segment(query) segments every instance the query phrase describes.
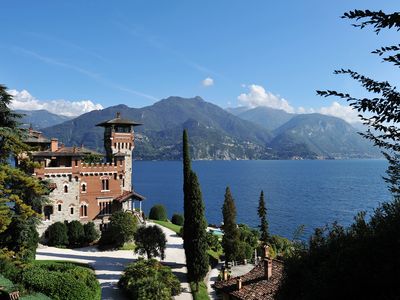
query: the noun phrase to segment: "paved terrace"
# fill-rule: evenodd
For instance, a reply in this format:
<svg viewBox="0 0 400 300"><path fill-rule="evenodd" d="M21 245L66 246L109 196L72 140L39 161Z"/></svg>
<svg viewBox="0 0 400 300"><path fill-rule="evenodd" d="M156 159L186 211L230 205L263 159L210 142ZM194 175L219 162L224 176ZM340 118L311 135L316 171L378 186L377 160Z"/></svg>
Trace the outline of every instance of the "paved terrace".
<svg viewBox="0 0 400 300"><path fill-rule="evenodd" d="M106 300L123 299L127 299L122 292L117 288L117 283L126 265L136 260L138 256L129 250L107 251L99 251L94 247L89 247L74 249L63 249L52 247L43 246L37 249L36 260L62 260L79 262L88 264L94 268L96 276L100 283L102 290L102 299ZM169 229L160 226L166 235L167 240L166 257L163 263L171 267L174 274L177 275L181 282L181 286L184 290L182 293L174 298L178 300L187 300L192 299L189 286L186 280L186 263L182 239Z"/></svg>

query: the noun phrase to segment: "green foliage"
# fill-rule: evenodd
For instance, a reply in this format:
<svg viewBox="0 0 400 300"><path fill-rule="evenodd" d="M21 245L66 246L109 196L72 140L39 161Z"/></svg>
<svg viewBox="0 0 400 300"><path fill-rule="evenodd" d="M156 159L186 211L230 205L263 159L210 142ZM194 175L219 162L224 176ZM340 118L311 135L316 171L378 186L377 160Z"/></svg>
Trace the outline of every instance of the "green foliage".
<svg viewBox="0 0 400 300"><path fill-rule="evenodd" d="M190 286L192 293L192 295L194 300L208 300L210 299L208 293L207 288L204 282L201 282L197 287L196 283L192 282L191 281Z"/></svg>
<svg viewBox="0 0 400 300"><path fill-rule="evenodd" d="M222 239L222 246L224 250L226 263L230 261L234 261L238 258L240 249L239 248L239 233L236 222L236 209L234 201L229 187L226 188L224 203L222 208L223 220L224 223L222 228L224 232L224 235Z"/></svg>
<svg viewBox="0 0 400 300"><path fill-rule="evenodd" d="M172 296L178 295L181 292L180 283L177 277L172 273L170 268L163 265L154 259L146 260L139 258L137 262L128 265L125 270L118 283L119 287L126 292L130 299L141 299L170 300Z"/></svg>
<svg viewBox="0 0 400 300"><path fill-rule="evenodd" d="M23 272L22 278L22 282L26 288L37 291L40 291L55 300L85 300L100 299L101 293L100 286L92 270L67 263L52 263L54 264L32 265L28 266Z"/></svg>
<svg viewBox="0 0 400 300"><path fill-rule="evenodd" d="M114 213L110 218L110 222L106 231L102 233L101 238L99 242L102 246L108 245L112 245L118 248L122 247L125 243L133 240L137 225L137 220L132 213L128 212L118 211Z"/></svg>
<svg viewBox="0 0 400 300"><path fill-rule="evenodd" d="M88 244L89 244L97 240L100 236L100 235L96 228L95 229L95 225L93 222L89 222L83 225L84 233L84 242Z"/></svg>
<svg viewBox="0 0 400 300"><path fill-rule="evenodd" d="M101 163L103 160L103 156L99 154L91 153L87 153L83 158L84 163L91 164Z"/></svg>
<svg viewBox="0 0 400 300"><path fill-rule="evenodd" d="M261 235L260 239L265 246L268 243L269 239L269 234L267 216L267 209L265 203L264 197L264 193L265 192L261 191L258 208L258 215L260 219L260 223L259 227L260 229Z"/></svg>
<svg viewBox="0 0 400 300"><path fill-rule="evenodd" d="M222 250L221 242L220 241L219 237L210 232L207 232L206 236L207 240L208 249L210 249L216 252L218 252Z"/></svg>
<svg viewBox="0 0 400 300"><path fill-rule="evenodd" d="M143 226L139 227L135 234L135 242L136 246L135 251L140 254L146 254L148 259L155 257L160 256L162 260L165 258L166 239L165 235L162 230L157 225L147 226L148 227Z"/></svg>
<svg viewBox="0 0 400 300"><path fill-rule="evenodd" d="M169 229L173 231L178 235L179 235L183 228L182 226L175 225L168 221L164 221L152 220L152 222L153 222Z"/></svg>
<svg viewBox="0 0 400 300"><path fill-rule="evenodd" d="M187 276L189 281L200 282L204 279L208 271L207 239L206 234L207 223L204 214L204 205L200 185L196 174L191 169L187 131L185 130L183 134L183 171L184 211L184 221L183 234L184 246L188 271Z"/></svg>
<svg viewBox="0 0 400 300"><path fill-rule="evenodd" d="M66 224L62 222L56 222L52 224L47 228L47 233L48 239L47 244L50 246L66 246L69 244L68 235L68 228Z"/></svg>
<svg viewBox="0 0 400 300"><path fill-rule="evenodd" d="M171 219L171 222L176 225L181 226L185 225L184 224L184 219L183 215L176 213L174 213Z"/></svg>
<svg viewBox="0 0 400 300"><path fill-rule="evenodd" d="M35 259L36 250L39 240L39 236L36 230L36 221L34 218L24 219L18 218L14 218L14 219L6 231L0 234L0 245L16 253L18 259L25 261L29 261Z"/></svg>
<svg viewBox="0 0 400 300"><path fill-rule="evenodd" d="M260 235L258 231L254 229L252 229L248 226L244 224L240 224L238 225L239 237L239 248L238 253L237 260L250 259L254 256L254 251L258 246L259 237Z"/></svg>
<svg viewBox="0 0 400 300"><path fill-rule="evenodd" d="M68 234L69 246L74 247L82 246L84 244L85 236L84 227L79 221L75 220L70 222L69 222L67 226L68 230Z"/></svg>
<svg viewBox="0 0 400 300"><path fill-rule="evenodd" d="M149 219L165 221L167 220L167 214L165 206L160 204L157 204L152 207L149 214Z"/></svg>

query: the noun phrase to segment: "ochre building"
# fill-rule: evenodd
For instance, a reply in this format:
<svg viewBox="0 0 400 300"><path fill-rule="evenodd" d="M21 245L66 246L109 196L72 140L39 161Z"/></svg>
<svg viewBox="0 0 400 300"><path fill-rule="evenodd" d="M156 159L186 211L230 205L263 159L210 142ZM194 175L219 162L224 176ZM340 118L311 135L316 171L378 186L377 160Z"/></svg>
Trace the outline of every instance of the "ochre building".
<svg viewBox="0 0 400 300"><path fill-rule="evenodd" d="M132 183L132 155L135 138L134 127L141 124L122 118L118 112L116 118L96 125L104 128L104 142L106 157L105 163L87 163L88 158L100 154L84 147L66 147L59 145L58 140L53 138L49 141L42 137L40 133L31 131L29 143L33 145L35 140L40 141L40 150L32 153L33 160L42 166L35 169L33 175L42 180L50 180L52 190L49 196L49 203L43 207L43 220L38 230L41 235L48 226L57 221L67 221L78 220L84 223L93 221L99 230L103 230L106 226L112 213L119 210L130 211L140 219L142 215L142 201L144 197L134 191ZM135 206L135 201L139 201L137 209Z"/></svg>

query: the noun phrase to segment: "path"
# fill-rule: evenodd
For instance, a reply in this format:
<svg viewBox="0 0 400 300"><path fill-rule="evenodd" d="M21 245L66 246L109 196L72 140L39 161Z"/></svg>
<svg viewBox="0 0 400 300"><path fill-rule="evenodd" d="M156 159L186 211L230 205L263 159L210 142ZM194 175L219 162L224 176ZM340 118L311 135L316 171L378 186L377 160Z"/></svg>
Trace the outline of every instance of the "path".
<svg viewBox="0 0 400 300"><path fill-rule="evenodd" d="M52 247L42 246L37 249L36 260L67 260L84 263L88 264L94 268L96 276L100 283L102 290L102 300L110 300L127 299L117 287L117 283L126 265L134 261L137 257L132 251L128 250L106 251L99 251L94 247L90 247L74 249L63 249ZM181 287L185 290L180 294L174 298L178 300L187 300L192 299L188 283L186 281L186 275L185 256L183 248L183 242L181 238L177 236L174 232L164 227L160 226L166 235L167 241L166 254L166 258L163 263L171 267L173 272L181 281Z"/></svg>

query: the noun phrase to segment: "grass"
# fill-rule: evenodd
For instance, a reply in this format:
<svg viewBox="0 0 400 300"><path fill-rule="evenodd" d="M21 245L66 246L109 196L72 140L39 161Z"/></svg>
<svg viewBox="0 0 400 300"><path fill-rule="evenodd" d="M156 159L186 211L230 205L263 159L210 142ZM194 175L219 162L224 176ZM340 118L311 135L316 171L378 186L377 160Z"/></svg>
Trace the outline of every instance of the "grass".
<svg viewBox="0 0 400 300"><path fill-rule="evenodd" d="M0 286L5 287L3 288L7 291L13 290L12 289L14 285L12 282L0 274Z"/></svg>
<svg viewBox="0 0 400 300"><path fill-rule="evenodd" d="M131 243L124 243L124 245L123 246L118 249L120 250L131 250L131 251L135 250L135 243L133 242L129 242Z"/></svg>
<svg viewBox="0 0 400 300"><path fill-rule="evenodd" d="M183 227L178 225L177 225L170 223L172 222L167 221L151 220L149 220L157 224L167 228L173 231L178 234L179 234L180 230Z"/></svg>
<svg viewBox="0 0 400 300"><path fill-rule="evenodd" d="M199 290L198 292L194 292L196 287L194 282L192 282L191 281L190 286L194 300L208 300L210 299L208 293L207 288L204 282L201 282L199 285Z"/></svg>
<svg viewBox="0 0 400 300"><path fill-rule="evenodd" d="M217 260L219 260L220 257L223 253L223 251L221 250L217 252L218 251L214 251L210 249L208 249L207 252L209 255Z"/></svg>

